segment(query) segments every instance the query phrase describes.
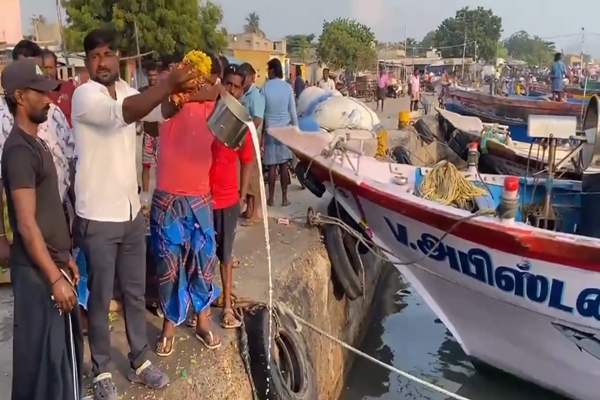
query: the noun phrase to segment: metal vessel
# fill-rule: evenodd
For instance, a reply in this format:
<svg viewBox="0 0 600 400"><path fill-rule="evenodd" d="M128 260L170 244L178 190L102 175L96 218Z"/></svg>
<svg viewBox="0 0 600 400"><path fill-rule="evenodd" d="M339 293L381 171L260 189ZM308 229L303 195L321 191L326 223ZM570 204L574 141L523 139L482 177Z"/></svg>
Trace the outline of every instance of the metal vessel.
<svg viewBox="0 0 600 400"><path fill-rule="evenodd" d="M237 148L242 142L248 129L248 125L252 123L252 119L245 109L234 97L226 93L222 94L213 111L207 120L207 124L210 130L216 138L226 146L230 148Z"/></svg>

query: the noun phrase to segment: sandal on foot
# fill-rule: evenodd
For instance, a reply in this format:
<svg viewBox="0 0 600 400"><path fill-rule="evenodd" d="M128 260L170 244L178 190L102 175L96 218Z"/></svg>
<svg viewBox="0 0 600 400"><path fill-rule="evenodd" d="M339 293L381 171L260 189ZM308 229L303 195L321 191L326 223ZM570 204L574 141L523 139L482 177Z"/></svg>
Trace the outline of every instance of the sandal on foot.
<svg viewBox="0 0 600 400"><path fill-rule="evenodd" d="M211 350L218 349L222 344L221 340L216 336L213 335L212 331L208 331L202 334L196 332L196 337L207 349ZM208 335L208 338L204 337Z"/></svg>
<svg viewBox="0 0 600 400"><path fill-rule="evenodd" d="M241 261L235 257L233 257L232 266L232 268L236 269L240 267L241 263Z"/></svg>
<svg viewBox="0 0 600 400"><path fill-rule="evenodd" d="M156 347L156 352L157 356L162 357L168 357L173 353L174 349L174 344L175 336L171 337L159 336L158 341Z"/></svg>
<svg viewBox="0 0 600 400"><path fill-rule="evenodd" d="M197 319L195 315L187 320L186 324L188 327L195 328L197 324ZM209 309L207 317L210 319L212 317L212 313L210 309Z"/></svg>
<svg viewBox="0 0 600 400"><path fill-rule="evenodd" d="M262 220L252 219L248 219L244 221L240 224L243 227L250 227L260 222Z"/></svg>
<svg viewBox="0 0 600 400"><path fill-rule="evenodd" d="M223 309L221 317L221 327L225 329L236 329L240 327L241 327L242 323L236 317L234 311L230 308L225 308L227 309ZM227 317L230 316L230 318Z"/></svg>

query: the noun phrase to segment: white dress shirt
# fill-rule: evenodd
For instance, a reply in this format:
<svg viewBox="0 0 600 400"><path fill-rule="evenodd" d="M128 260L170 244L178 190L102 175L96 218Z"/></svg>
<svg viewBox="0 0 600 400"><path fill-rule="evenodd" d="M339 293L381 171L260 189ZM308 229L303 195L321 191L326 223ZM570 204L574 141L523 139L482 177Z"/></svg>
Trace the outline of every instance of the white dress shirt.
<svg viewBox="0 0 600 400"><path fill-rule="evenodd" d="M140 93L120 79L116 84L116 101L111 97L106 87L94 81L90 80L84 84L77 87L72 98L72 121L75 140L75 152L77 159L75 180L76 212L80 217L94 221L121 222L133 220L141 209L138 191L136 156L136 123L128 124L124 121L122 105L125 98ZM149 122L163 122L161 107L158 106L142 120Z"/></svg>
<svg viewBox="0 0 600 400"><path fill-rule="evenodd" d="M319 82L319 87L322 89L328 90L332 91L335 90L335 84L332 79L328 79L326 82L323 78Z"/></svg>
<svg viewBox="0 0 600 400"><path fill-rule="evenodd" d="M38 126L38 137L46 142L51 151L56 169L58 179L59 193L62 200L66 198L67 191L70 186L70 175L69 162L72 161L74 153L74 140L72 131L67 121L65 116L58 106L54 104L50 104L47 120ZM14 123L14 119L7 106L4 102L0 102L0 160L3 148L5 142L13 128Z"/></svg>

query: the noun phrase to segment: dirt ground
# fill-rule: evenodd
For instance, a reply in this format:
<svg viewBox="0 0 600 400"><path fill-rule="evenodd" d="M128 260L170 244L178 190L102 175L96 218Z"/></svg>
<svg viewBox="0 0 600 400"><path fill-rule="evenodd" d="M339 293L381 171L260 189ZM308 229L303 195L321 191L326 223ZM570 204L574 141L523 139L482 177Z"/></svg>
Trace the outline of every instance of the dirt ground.
<svg viewBox="0 0 600 400"><path fill-rule="evenodd" d="M317 230L305 228L306 210L310 206L323 210L330 199L318 199L295 183L288 189L292 205L286 208L274 207L268 209L270 229L273 280L276 284L274 298L284 300L299 314L348 342L360 340L360 326L364 323L372 298L372 292L361 301L350 302L335 300L329 280L328 261ZM178 328L175 352L170 358L158 360L173 382L164 390L152 392L131 384L125 379L128 348L121 314L114 323L112 336L114 373L122 399L143 400L251 399L250 389L237 346L238 341L235 331L223 331L218 325L221 310L213 309L213 320L223 340L223 346L214 352L206 349L195 339L191 329L184 326ZM234 271L234 293L239 296L267 301L269 292L266 254L262 224L248 228L239 226L236 241L235 252L241 263L240 268ZM11 389L12 347L12 294L10 286L2 285L0 291L0 400L9 400ZM311 333L308 337L309 346L328 355L314 364L321 387L329 387L332 395L342 376L344 353L340 348ZM409 98L386 99L384 112L378 112L382 122L389 130L397 126L398 111L408 109ZM161 328L161 320L148 311L148 339L153 349ZM298 303L315 304L315 301L324 305L306 310L299 309ZM379 273L375 267L368 275L373 289ZM299 275L307 276L314 284L300 285L297 281ZM278 218L285 218L290 225L277 225ZM86 354L86 370L89 374L89 354ZM368 104L375 110L375 102ZM274 204L281 204L277 196Z"/></svg>

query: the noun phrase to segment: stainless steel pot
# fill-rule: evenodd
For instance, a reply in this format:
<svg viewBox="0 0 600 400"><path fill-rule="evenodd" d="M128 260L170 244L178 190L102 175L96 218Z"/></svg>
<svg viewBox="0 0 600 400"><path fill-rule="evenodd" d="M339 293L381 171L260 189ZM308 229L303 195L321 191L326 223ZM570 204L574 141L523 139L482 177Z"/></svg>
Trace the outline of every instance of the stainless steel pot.
<svg viewBox="0 0 600 400"><path fill-rule="evenodd" d="M248 124L252 123L252 119L243 106L231 95L226 94L221 96L214 109L207 121L208 127L215 137L226 146L230 148L238 148L242 142L248 129Z"/></svg>

